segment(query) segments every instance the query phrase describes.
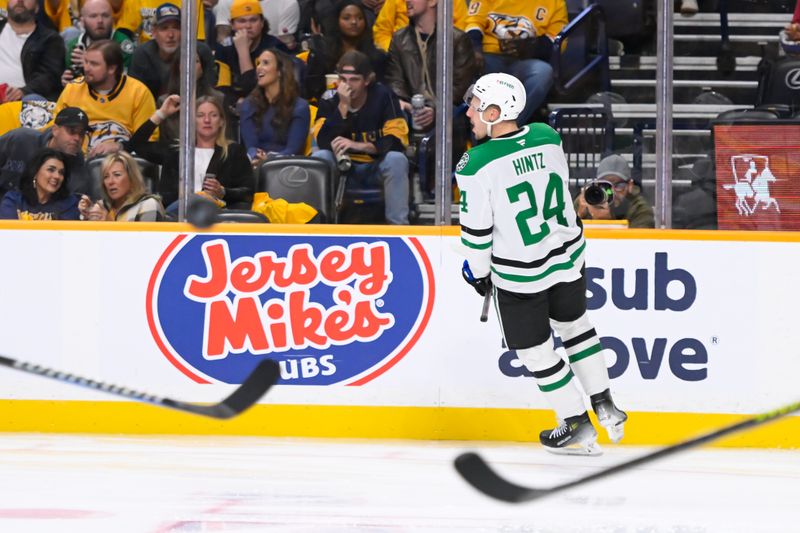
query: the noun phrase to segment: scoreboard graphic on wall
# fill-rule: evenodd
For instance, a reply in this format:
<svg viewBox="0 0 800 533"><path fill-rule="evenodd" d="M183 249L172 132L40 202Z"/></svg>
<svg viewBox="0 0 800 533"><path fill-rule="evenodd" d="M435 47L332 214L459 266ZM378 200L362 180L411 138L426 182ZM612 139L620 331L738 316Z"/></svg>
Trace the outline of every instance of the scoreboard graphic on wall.
<svg viewBox="0 0 800 533"><path fill-rule="evenodd" d="M737 230L800 230L800 121L779 121L719 123L713 125L713 134L715 155L718 229Z"/></svg>

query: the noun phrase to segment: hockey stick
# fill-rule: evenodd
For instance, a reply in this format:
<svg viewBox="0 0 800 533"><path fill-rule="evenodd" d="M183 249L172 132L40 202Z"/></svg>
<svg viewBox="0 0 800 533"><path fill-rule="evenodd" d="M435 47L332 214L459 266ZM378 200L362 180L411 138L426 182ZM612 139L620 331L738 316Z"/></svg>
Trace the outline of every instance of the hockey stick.
<svg viewBox="0 0 800 533"><path fill-rule="evenodd" d="M716 440L726 435L749 429L775 420L800 410L800 401L747 419L695 438L662 448L656 451L599 471L572 481L547 488L539 488L525 487L511 482L498 475L481 456L473 452L465 453L455 459L455 468L466 481L479 491L493 498L512 503L520 503L537 499L619 473L708 442Z"/></svg>
<svg viewBox="0 0 800 533"><path fill-rule="evenodd" d="M492 291L491 286L485 294L480 319L481 322L487 322L490 305L492 297Z"/></svg>
<svg viewBox="0 0 800 533"><path fill-rule="evenodd" d="M278 379L280 374L278 364L271 360L265 360L259 363L249 376L229 396L219 403L208 405L184 402L164 397L160 397L111 384L100 382L9 358L0 355L0 364L13 369L103 392L128 399L185 412L218 419L230 419L240 414L259 400Z"/></svg>

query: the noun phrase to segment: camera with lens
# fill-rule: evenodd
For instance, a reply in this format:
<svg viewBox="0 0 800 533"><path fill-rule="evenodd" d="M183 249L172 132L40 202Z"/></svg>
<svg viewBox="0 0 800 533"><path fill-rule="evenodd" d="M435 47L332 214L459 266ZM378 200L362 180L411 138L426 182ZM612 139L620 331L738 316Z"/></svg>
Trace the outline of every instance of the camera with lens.
<svg viewBox="0 0 800 533"><path fill-rule="evenodd" d="M584 199L587 204L594 206L609 203L614 197L613 184L604 180L595 180L584 188Z"/></svg>

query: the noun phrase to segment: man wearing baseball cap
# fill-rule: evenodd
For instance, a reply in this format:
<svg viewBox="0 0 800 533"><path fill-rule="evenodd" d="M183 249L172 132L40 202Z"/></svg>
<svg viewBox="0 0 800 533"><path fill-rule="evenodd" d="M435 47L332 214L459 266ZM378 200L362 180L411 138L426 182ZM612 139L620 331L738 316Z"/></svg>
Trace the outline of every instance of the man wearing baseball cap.
<svg viewBox="0 0 800 533"><path fill-rule="evenodd" d="M52 126L44 131L22 127L10 131L0 137L0 193L4 194L10 190L18 188L20 177L27 162L33 154L42 148L51 148L65 153L68 157L71 171L70 188L72 192L85 193L90 192L90 182L83 155L82 149L89 126L88 116L78 107L65 107L57 115Z"/></svg>
<svg viewBox="0 0 800 533"><path fill-rule="evenodd" d="M153 95L154 100L168 92L168 86L173 62L180 54L181 26L181 9L175 4L168 2L159 5L155 12L155 23L152 29L153 39L141 45L134 51L130 66L128 70L128 75L139 80L146 85ZM214 60L211 49L203 43L197 42L197 52L200 57L204 67L204 75L209 77L208 84L213 85Z"/></svg>
<svg viewBox="0 0 800 533"><path fill-rule="evenodd" d="M653 209L650 203L642 193L641 184L632 177L631 170L625 158L618 154L611 154L599 162L595 179L587 187L596 184L611 193L607 201L593 204L586 201L586 186L575 200L576 212L583 219L608 220L628 220L628 228L653 228L655 223Z"/></svg>
<svg viewBox="0 0 800 533"><path fill-rule="evenodd" d="M255 68L256 58L266 49L273 48L289 53L289 51L281 41L268 33L269 28L265 19L259 2L255 0L234 0L231 6L231 26L233 33L232 44L226 45L217 45L215 57L230 70L231 92L237 98L247 96L256 87Z"/></svg>

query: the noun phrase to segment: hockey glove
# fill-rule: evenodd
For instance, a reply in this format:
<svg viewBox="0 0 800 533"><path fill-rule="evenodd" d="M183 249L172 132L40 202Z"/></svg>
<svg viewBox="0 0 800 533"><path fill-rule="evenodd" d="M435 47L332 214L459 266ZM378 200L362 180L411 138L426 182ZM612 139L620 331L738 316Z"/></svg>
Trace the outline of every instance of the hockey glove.
<svg viewBox="0 0 800 533"><path fill-rule="evenodd" d="M472 286L480 296L484 296L491 291L492 285L490 275L480 278L475 278L471 270L467 261L465 260L462 266L462 276L466 282Z"/></svg>

